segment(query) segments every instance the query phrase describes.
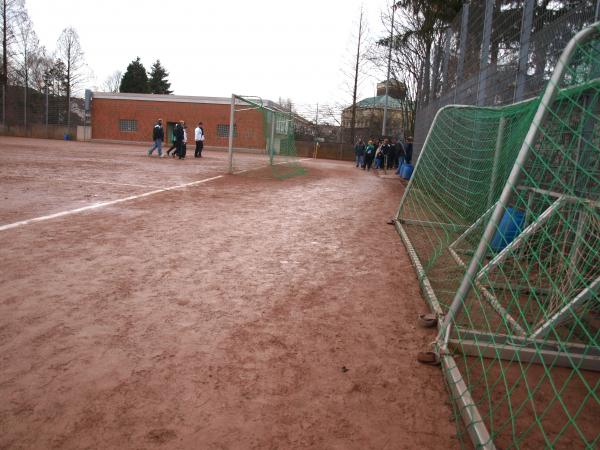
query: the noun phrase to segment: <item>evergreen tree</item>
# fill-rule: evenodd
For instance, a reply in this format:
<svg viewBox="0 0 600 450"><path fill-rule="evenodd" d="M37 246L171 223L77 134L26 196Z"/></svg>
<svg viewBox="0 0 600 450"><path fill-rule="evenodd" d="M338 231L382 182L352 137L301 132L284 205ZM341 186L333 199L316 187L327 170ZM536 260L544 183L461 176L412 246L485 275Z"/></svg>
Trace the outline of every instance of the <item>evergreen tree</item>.
<svg viewBox="0 0 600 450"><path fill-rule="evenodd" d="M151 68L149 75L149 89L151 93L158 94L170 94L173 92L169 89L171 84L168 82L167 78L169 74L161 65L160 60L157 60Z"/></svg>
<svg viewBox="0 0 600 450"><path fill-rule="evenodd" d="M125 73L122 78L119 91L123 93L150 93L148 78L146 70L141 62L139 56L129 64Z"/></svg>

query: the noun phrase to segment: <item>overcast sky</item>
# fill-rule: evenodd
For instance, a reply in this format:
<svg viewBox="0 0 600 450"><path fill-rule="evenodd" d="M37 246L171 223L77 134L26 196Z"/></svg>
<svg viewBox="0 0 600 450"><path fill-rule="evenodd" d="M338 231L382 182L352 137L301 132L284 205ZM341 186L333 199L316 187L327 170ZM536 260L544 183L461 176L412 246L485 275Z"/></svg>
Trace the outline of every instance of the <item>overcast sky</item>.
<svg viewBox="0 0 600 450"><path fill-rule="evenodd" d="M26 5L41 43L52 51L62 29L72 25L79 34L86 61L95 76L89 87L100 87L108 76L116 70L125 71L129 62L139 56L147 70L158 57L170 74L171 88L175 94L207 96L255 95L270 99L287 98L298 104L350 102L350 94L344 85L347 80L340 69L351 70L358 18L362 3L371 36L382 35L381 12L390 4L389 0L306 0L296 2L285 0L244 1L240 0L221 1L181 0L177 1L133 0L26 0ZM384 72L369 70L370 77L363 80L359 98L374 95L376 81L385 78Z"/></svg>

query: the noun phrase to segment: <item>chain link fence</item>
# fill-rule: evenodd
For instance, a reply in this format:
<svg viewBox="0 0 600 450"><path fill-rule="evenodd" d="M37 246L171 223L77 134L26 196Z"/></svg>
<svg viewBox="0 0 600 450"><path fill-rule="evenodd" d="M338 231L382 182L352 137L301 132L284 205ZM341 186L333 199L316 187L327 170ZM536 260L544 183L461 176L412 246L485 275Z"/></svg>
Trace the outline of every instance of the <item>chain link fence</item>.
<svg viewBox="0 0 600 450"><path fill-rule="evenodd" d="M578 31L599 19L600 0L565 0L559 1L537 0L506 1L502 0L472 0L464 3L463 8L433 48L430 71L431 79L424 87L416 117L415 134L415 153L419 154L436 113L444 106L454 104L485 106L499 106L521 101L538 95L549 80L558 59L565 46Z"/></svg>
<svg viewBox="0 0 600 450"><path fill-rule="evenodd" d="M86 115L84 98L72 97L69 102L65 95L56 95L46 91L42 91L17 85L0 86L0 134L11 136L63 139L82 139L90 136L84 136L81 127L90 123Z"/></svg>

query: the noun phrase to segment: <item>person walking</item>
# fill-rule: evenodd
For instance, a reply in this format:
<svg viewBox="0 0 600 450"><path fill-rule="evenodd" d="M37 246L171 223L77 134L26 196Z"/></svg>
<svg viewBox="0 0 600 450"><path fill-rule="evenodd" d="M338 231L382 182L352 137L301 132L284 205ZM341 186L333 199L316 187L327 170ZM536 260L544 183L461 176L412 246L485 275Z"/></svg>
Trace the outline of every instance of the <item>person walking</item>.
<svg viewBox="0 0 600 450"><path fill-rule="evenodd" d="M195 152L195 158L202 157L201 153L203 149L204 135L203 123L201 122L200 121L195 129L195 145L196 143Z"/></svg>
<svg viewBox="0 0 600 450"><path fill-rule="evenodd" d="M364 167L365 145L361 137L358 141L354 148L355 151L356 167Z"/></svg>
<svg viewBox="0 0 600 450"><path fill-rule="evenodd" d="M159 157L163 158L162 148L162 144L164 137L164 131L162 125L162 119L158 118L157 122L153 128L153 136L152 138L154 142L153 146L147 152L148 156L151 156L154 150L157 149Z"/></svg>
<svg viewBox="0 0 600 450"><path fill-rule="evenodd" d="M183 143L184 135L183 125L183 121L176 124L173 131L174 135L174 141L173 146L175 149L172 155L173 157L177 157L182 160Z"/></svg>
<svg viewBox="0 0 600 450"><path fill-rule="evenodd" d="M177 144L176 137L176 131L180 123L176 123L173 128L172 133L171 140L172 138L172 143L171 147L167 150L167 156L170 156L175 157L176 155ZM173 153L171 156L171 151L173 151Z"/></svg>
<svg viewBox="0 0 600 450"><path fill-rule="evenodd" d="M181 159L184 159L186 155L187 145L187 125L183 122L182 128L183 126L183 139L181 153L180 152Z"/></svg>

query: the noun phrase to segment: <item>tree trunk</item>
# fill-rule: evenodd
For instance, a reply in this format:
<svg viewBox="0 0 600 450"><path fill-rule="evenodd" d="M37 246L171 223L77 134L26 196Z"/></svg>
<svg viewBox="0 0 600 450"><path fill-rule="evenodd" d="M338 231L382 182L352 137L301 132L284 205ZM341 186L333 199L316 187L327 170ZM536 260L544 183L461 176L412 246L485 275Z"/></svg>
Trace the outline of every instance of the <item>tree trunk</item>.
<svg viewBox="0 0 600 450"><path fill-rule="evenodd" d="M2 72L2 78L0 81L2 85L6 87L7 83L7 0L3 0L3 18L2 16L3 24L3 28L2 45L3 51Z"/></svg>
<svg viewBox="0 0 600 450"><path fill-rule="evenodd" d="M71 113L70 109L71 89L71 60L70 49L68 53L67 64L67 87L66 85L67 91L67 127L70 127L70 117Z"/></svg>
<svg viewBox="0 0 600 450"><path fill-rule="evenodd" d="M429 100L430 94L430 84L431 62L431 51L432 43L431 39L427 38L425 42L426 48L424 63L424 78L422 86L423 88L423 101L426 102Z"/></svg>

